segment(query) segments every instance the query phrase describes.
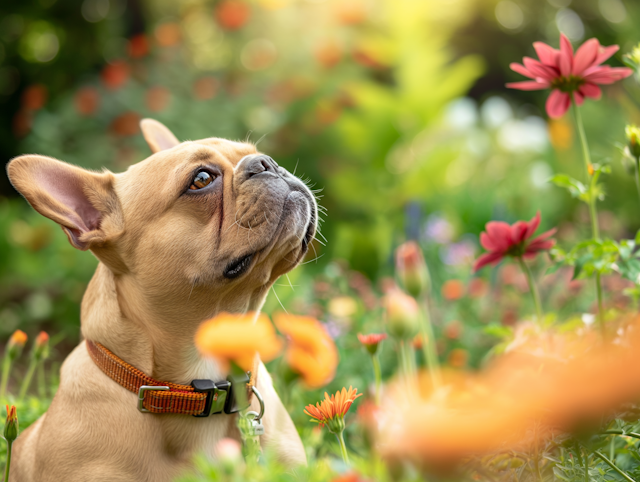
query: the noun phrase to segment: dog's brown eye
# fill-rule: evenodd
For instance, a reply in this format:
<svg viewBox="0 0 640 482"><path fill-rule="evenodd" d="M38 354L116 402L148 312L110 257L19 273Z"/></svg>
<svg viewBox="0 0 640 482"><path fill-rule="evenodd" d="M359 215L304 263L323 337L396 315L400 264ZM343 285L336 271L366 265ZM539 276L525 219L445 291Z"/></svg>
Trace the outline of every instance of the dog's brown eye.
<svg viewBox="0 0 640 482"><path fill-rule="evenodd" d="M211 183L214 179L212 175L205 171L200 171L195 177L189 189L194 190L202 189Z"/></svg>

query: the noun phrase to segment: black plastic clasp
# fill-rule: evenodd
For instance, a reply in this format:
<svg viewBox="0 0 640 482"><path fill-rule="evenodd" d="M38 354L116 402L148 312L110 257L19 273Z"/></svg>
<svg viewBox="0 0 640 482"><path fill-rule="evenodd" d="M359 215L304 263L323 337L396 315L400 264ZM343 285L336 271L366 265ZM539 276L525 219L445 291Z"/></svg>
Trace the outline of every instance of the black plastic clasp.
<svg viewBox="0 0 640 482"><path fill-rule="evenodd" d="M226 380L218 382L214 382L208 379L199 379L191 381L191 386L193 387L195 392L206 393L207 397L205 402L205 406L201 414L193 415L195 417L207 417L210 415L226 411L226 407L231 396L230 392L231 386L230 382Z"/></svg>

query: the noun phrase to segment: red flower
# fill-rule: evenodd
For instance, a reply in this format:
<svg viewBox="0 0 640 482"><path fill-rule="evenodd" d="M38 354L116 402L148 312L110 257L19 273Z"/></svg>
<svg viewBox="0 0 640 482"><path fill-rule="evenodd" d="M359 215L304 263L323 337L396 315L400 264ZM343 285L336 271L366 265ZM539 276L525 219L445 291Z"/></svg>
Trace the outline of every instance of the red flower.
<svg viewBox="0 0 640 482"><path fill-rule="evenodd" d="M561 34L559 51L544 43L538 41L533 44L540 61L525 56L523 60L524 65L516 63L510 65L511 69L534 80L514 83L508 83L506 87L522 90L541 90L549 88L553 91L547 100L546 109L549 116L553 118L560 118L568 109L573 99L577 105L581 105L586 97L594 99L600 99L601 91L597 84L610 84L632 75L633 71L629 68L615 68L601 64L619 50L619 46L615 45L604 47L600 45L598 40L594 38L590 39L581 46L574 55L573 47L565 35Z"/></svg>
<svg viewBox="0 0 640 482"><path fill-rule="evenodd" d="M474 272L488 264L496 264L507 256L516 257L533 258L538 252L550 249L556 242L552 239L547 239L556 232L555 228L544 233L534 239L530 240L540 224L540 213L538 212L529 222L519 221L512 225L504 222L489 222L486 226L486 232L482 232L480 236L480 244L489 252L479 256L474 265Z"/></svg>

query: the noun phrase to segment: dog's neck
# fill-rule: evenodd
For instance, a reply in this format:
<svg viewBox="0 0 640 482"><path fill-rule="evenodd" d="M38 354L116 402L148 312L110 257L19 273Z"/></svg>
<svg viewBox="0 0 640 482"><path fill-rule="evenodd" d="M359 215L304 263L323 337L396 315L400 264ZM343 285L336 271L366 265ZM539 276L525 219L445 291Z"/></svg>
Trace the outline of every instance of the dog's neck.
<svg viewBox="0 0 640 482"><path fill-rule="evenodd" d="M116 277L104 264L100 263L84 295L81 312L82 333L85 338L103 344L123 360L158 380L186 384L196 378L222 379L226 376L215 361L200 357L194 344L194 337L199 324L203 319L223 311L236 311L259 308L263 295L259 290L242 303L237 299L231 299L224 305L209 307L206 315L193 308L198 302L197 297L185 298L184 307L171 303L171 309L159 310L144 302L135 283L125 277Z"/></svg>

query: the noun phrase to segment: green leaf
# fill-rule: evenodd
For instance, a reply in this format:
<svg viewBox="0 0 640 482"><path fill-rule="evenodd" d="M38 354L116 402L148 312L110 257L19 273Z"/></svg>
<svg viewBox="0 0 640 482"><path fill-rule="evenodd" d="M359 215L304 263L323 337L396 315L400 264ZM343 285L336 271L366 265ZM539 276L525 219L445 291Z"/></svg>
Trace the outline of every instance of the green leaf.
<svg viewBox="0 0 640 482"><path fill-rule="evenodd" d="M579 198L585 196L583 195L588 195L588 191L585 185L579 181L565 174L557 174L551 178L550 181L560 187L567 189L573 197Z"/></svg>

